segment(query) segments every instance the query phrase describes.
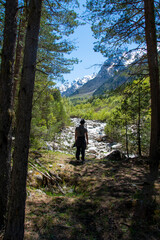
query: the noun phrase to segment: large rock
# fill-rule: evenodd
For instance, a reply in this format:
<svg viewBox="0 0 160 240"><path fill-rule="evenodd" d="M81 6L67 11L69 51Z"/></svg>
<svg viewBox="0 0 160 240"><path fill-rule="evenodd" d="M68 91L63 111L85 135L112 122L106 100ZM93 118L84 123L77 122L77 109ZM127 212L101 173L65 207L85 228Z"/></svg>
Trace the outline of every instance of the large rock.
<svg viewBox="0 0 160 240"><path fill-rule="evenodd" d="M103 142L107 140L107 136L104 135L100 135L95 139L99 142Z"/></svg>
<svg viewBox="0 0 160 240"><path fill-rule="evenodd" d="M95 147L91 147L87 149L87 152L90 153L97 154L97 148Z"/></svg>
<svg viewBox="0 0 160 240"><path fill-rule="evenodd" d="M116 161L120 161L126 158L125 155L118 150L115 150L113 151L106 156L105 155L104 159L109 160Z"/></svg>
<svg viewBox="0 0 160 240"><path fill-rule="evenodd" d="M54 150L58 150L59 148L59 147L58 143L54 142L52 142L52 147Z"/></svg>
<svg viewBox="0 0 160 240"><path fill-rule="evenodd" d="M121 149L122 148L122 144L118 143L113 145L112 146L113 151L115 149L116 150L117 149Z"/></svg>
<svg viewBox="0 0 160 240"><path fill-rule="evenodd" d="M53 147L51 145L53 144L50 142L46 142L46 146L47 150L52 151L53 151Z"/></svg>
<svg viewBox="0 0 160 240"><path fill-rule="evenodd" d="M34 177L37 183L37 187L42 187L43 185L43 178L42 174L38 173L40 174L37 173L33 175L35 176Z"/></svg>
<svg viewBox="0 0 160 240"><path fill-rule="evenodd" d="M31 170L29 171L28 172L28 176L27 180L29 185L30 186L38 188L36 187L42 187L43 185L43 178L42 174L39 173L35 171Z"/></svg>

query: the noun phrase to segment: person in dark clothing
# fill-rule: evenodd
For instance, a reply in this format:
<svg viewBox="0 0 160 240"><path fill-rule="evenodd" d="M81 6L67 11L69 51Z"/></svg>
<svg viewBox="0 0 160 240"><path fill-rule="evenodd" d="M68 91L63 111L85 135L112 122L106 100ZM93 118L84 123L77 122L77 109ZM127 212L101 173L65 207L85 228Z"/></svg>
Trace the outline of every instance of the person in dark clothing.
<svg viewBox="0 0 160 240"><path fill-rule="evenodd" d="M75 142L77 150L76 151L76 158L78 161L81 153L81 159L84 163L85 159L85 154L86 144L88 144L88 132L86 128L84 126L85 120L83 119L81 119L79 127L76 127L75 132Z"/></svg>

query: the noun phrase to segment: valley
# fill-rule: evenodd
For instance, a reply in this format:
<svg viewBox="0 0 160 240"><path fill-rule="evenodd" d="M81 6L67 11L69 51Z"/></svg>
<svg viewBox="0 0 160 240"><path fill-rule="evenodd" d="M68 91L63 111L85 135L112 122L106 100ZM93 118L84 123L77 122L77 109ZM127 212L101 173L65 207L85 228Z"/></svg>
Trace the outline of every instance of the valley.
<svg viewBox="0 0 160 240"><path fill-rule="evenodd" d="M83 0L60 0L56 1L30 0L25 1L11 0L0 0L0 137L0 240L160 240L160 174L159 170L160 156L160 22L159 14L160 5L158 0L129 1ZM82 128L77 129L77 135L78 139L75 145L75 128L79 125L82 118L81 125L85 122L88 133ZM87 146L85 150L84 134L87 138ZM80 149L82 156L78 157Z"/></svg>

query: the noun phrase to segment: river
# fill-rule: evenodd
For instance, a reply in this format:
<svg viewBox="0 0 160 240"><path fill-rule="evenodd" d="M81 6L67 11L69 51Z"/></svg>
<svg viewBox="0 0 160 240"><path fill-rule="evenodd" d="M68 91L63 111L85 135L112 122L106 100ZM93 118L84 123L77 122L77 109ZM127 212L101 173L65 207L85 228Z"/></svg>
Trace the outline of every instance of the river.
<svg viewBox="0 0 160 240"><path fill-rule="evenodd" d="M97 121L90 120L86 120L85 127L86 127L88 131L89 143L86 150L86 157L92 157L98 159L102 158L107 155L113 150L118 149L122 146L120 144L111 142L107 142L107 138L105 133L104 130L106 123L104 123ZM74 143L75 128L79 125L80 119L76 118L72 118L71 121L71 126L64 128L61 133L56 135L54 142L50 143L52 142L47 143L50 148L50 150L57 150L61 152L73 154L75 154L76 149L72 147Z"/></svg>

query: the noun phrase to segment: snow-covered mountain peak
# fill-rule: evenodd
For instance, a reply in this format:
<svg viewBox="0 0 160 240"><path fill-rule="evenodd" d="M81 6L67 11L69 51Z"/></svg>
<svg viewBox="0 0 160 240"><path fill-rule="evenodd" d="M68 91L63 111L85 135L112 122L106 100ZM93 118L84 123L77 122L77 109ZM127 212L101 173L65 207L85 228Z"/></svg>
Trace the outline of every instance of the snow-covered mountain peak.
<svg viewBox="0 0 160 240"><path fill-rule="evenodd" d="M83 77L84 78L79 78L75 79L72 83L67 82L67 81L59 87L61 94L65 96L85 94L93 92L95 93L100 87L104 89L104 84L105 85L107 89L115 88L116 87L124 81L126 81L126 80L125 76L117 75L118 71L120 73L126 71L125 75L126 73L127 75L127 69L132 67L132 65L138 64L138 63L142 58L143 55L145 57L146 53L145 49L140 48L142 49L137 49L129 51L124 53L120 56L119 55L110 57L106 59L106 60L97 74L88 75ZM113 84L113 80L114 76L116 76L115 81ZM118 82L116 85L116 81Z"/></svg>
<svg viewBox="0 0 160 240"><path fill-rule="evenodd" d="M135 49L137 50L133 50L130 52L124 53L123 56L124 60L123 61L125 66L127 66L131 64L136 61L136 60L141 58L142 56L146 54L146 50L140 49Z"/></svg>
<svg viewBox="0 0 160 240"><path fill-rule="evenodd" d="M96 77L96 73L91 74L93 75L87 75L82 78L78 78L76 79L71 83L67 81L63 82L65 83L63 84L59 87L59 89L62 95L69 96L79 88L83 86L86 83L95 77Z"/></svg>

